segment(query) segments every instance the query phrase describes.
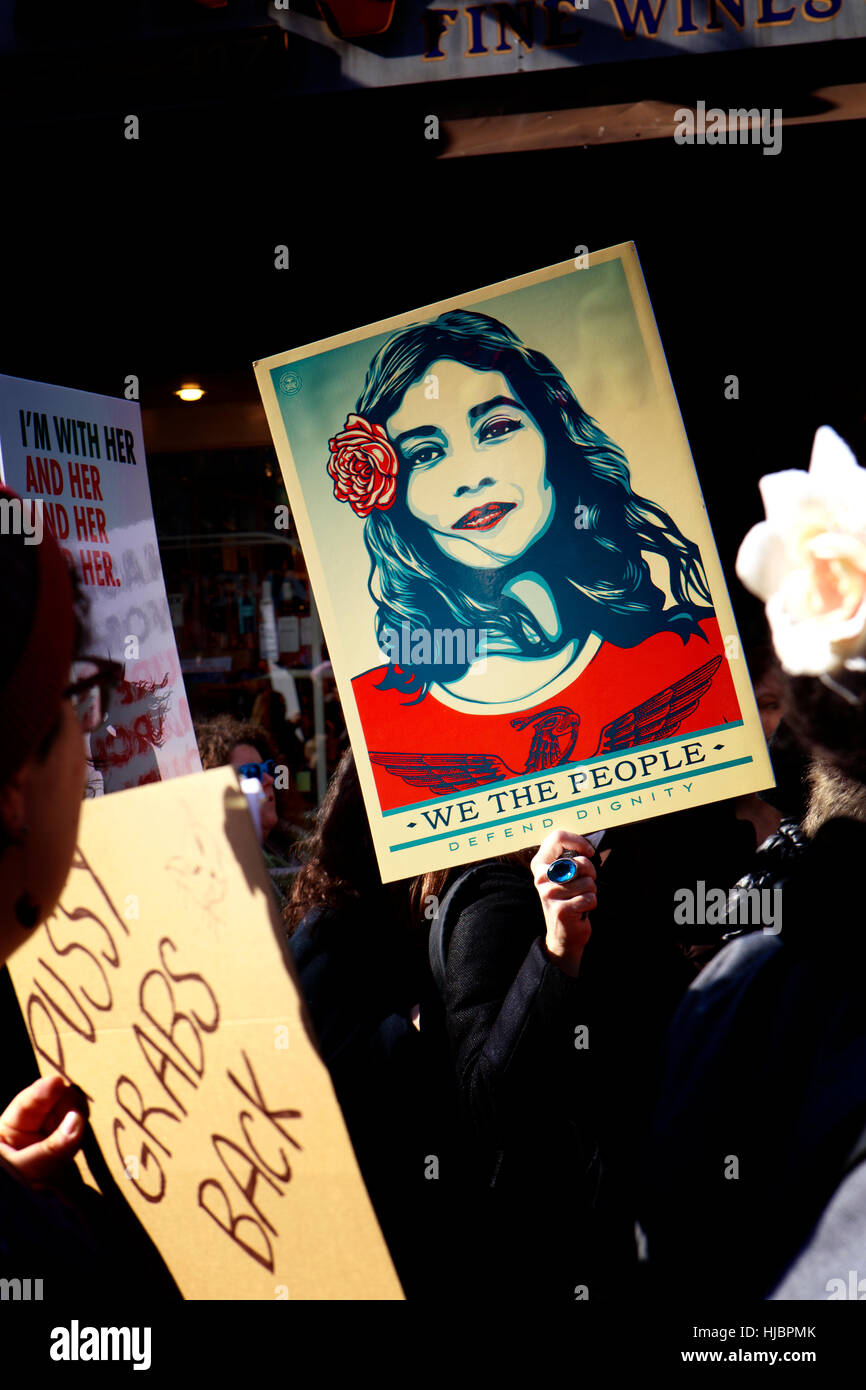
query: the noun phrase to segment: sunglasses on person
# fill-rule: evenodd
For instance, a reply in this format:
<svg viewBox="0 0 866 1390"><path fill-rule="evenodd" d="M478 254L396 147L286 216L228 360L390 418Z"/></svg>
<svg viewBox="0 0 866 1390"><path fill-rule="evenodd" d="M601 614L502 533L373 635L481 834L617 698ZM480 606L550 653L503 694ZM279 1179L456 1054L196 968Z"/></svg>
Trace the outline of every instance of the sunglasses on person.
<svg viewBox="0 0 866 1390"><path fill-rule="evenodd" d="M262 781L265 774L275 779L276 765L275 760L269 759L261 763L252 762L243 764L236 769L240 777L244 779L253 778Z"/></svg>
<svg viewBox="0 0 866 1390"><path fill-rule="evenodd" d="M112 694L122 679L124 672L124 664L112 660L93 657L84 657L73 664L74 681L63 690L63 697L71 700L82 727L94 729L101 723L108 713Z"/></svg>

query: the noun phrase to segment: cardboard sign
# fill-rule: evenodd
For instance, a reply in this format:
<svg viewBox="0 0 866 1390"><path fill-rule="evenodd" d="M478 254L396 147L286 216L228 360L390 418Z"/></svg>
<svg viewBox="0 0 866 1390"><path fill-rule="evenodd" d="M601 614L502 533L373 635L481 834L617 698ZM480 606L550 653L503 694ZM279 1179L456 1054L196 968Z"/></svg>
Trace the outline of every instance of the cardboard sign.
<svg viewBox="0 0 866 1390"><path fill-rule="evenodd" d="M363 1184L328 1075L308 1035L271 889L246 805L231 769L220 770L83 804L79 848L57 912L9 962L13 981L42 1071L58 1071L88 1093L92 1126L111 1171L163 1256L185 1297L195 1299L400 1299L400 1288Z"/></svg>
<svg viewBox="0 0 866 1390"><path fill-rule="evenodd" d="M106 716L89 734L92 768L87 795L97 795L202 770L181 672L157 544L145 459L138 403L0 375L0 475L27 503L27 517L32 516L31 502L40 503L40 524L52 532L76 568L88 600L92 655L125 663L123 680L112 696Z"/></svg>
<svg viewBox="0 0 866 1390"><path fill-rule="evenodd" d="M635 249L626 244L256 363L256 371L317 602L359 771L383 881L537 844L554 825L590 831L772 786L773 777L724 581Z"/></svg>

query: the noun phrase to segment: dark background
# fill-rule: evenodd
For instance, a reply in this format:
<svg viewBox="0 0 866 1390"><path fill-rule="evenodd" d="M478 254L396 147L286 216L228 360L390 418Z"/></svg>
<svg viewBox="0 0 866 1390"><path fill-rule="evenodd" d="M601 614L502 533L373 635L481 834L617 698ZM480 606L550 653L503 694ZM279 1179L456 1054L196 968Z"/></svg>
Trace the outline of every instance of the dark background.
<svg viewBox="0 0 866 1390"><path fill-rule="evenodd" d="M142 407L168 406L181 379L203 377L255 398L251 360L569 258L578 244L595 248L635 240L738 616L749 625L756 613L733 578L732 561L743 534L762 514L756 483L763 472L807 465L815 428L832 423L866 463L866 376L863 369L864 272L862 203L864 122L785 126L781 154L765 157L759 147L679 147L668 139L451 161L424 134L425 115L483 115L659 97L687 104L775 107L805 115L818 109L812 92L833 81L856 81L866 69L863 41L478 81L300 99L292 92L292 55L270 25L238 24L239 6L208 14L181 0L140 4L17 1L21 45L0 57L0 371L117 396L130 373L140 378ZM690 1342L692 1322L717 1325L716 1309L678 1320L667 1310L653 1312L652 1345L669 1336L673 1360ZM247 1375L250 1343L207 1322L193 1342L197 1357L215 1346L224 1384L228 1356L242 1346ZM227 530L218 495L231 504L225 473L206 462L213 495L200 497L204 524ZM178 25L172 37L136 32L133 20L146 10ZM831 1334L821 1327L820 1359L847 1354L835 1317ZM158 524L162 505L156 480L184 463L164 454L151 469ZM595 1304L591 1321L580 1323L581 1357L603 1321ZM264 462L257 454L246 486L251 498L263 491ZM637 1309L628 1308L628 1344L644 1349ZM274 246L290 246L290 270L274 269ZM140 140L123 139L127 113L140 117ZM738 376L739 400L725 400L724 381ZM751 1308L729 1317L731 1326L758 1320ZM44 1357L48 1324L30 1344ZM266 8L250 1L242 7L251 20ZM808 1321L821 1323L821 1308L811 1304Z"/></svg>
<svg viewBox="0 0 866 1390"><path fill-rule="evenodd" d="M832 423L866 462L866 389L861 342L864 300L861 199L865 122L785 125L781 153L765 156L760 146L679 146L667 139L474 158L441 159L447 140L424 140L425 115L487 114L654 97L727 106L754 104L807 114L821 107L810 94L827 81L853 80L866 55L864 40L616 65L556 73L306 97L292 94L292 54L272 25L232 30L229 15L217 26L166 39L55 27L0 59L3 209L0 218L3 277L0 371L119 396L128 373L140 377L142 406L166 404L181 378L211 373L245 381L251 360L574 256L574 249L635 240L726 572L746 529L762 515L755 481L764 472L807 465L815 428ZM124 115L139 115L140 139L124 140ZM274 269L274 246L289 245L290 270ZM725 377L738 376L739 400L724 399Z"/></svg>

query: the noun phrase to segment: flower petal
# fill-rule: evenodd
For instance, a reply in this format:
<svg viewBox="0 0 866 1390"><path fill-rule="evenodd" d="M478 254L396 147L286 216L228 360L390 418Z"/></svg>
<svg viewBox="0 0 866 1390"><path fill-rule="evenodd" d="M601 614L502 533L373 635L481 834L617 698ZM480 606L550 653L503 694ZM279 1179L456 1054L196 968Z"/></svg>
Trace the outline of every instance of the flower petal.
<svg viewBox="0 0 866 1390"><path fill-rule="evenodd" d="M866 537L838 531L826 531L815 537L809 544L809 551L819 558L827 560L838 559L850 562L854 566L866 574Z"/></svg>
<svg viewBox="0 0 866 1390"><path fill-rule="evenodd" d="M785 470L763 476L758 483L764 505L767 520L782 531L790 524L791 518L813 499L813 494L808 473L802 470Z"/></svg>
<svg viewBox="0 0 866 1390"><path fill-rule="evenodd" d="M793 621L778 597L774 597L767 603L766 611L776 651L783 668L791 675L816 675L829 670L838 665L839 661L832 649L826 623L820 620Z"/></svg>
<svg viewBox="0 0 866 1390"><path fill-rule="evenodd" d="M830 488L842 492L853 483L857 486L866 479L866 470L861 468L847 443L829 426L821 426L816 433L811 454L809 474L821 489Z"/></svg>
<svg viewBox="0 0 866 1390"><path fill-rule="evenodd" d="M792 567L792 558L784 538L766 521L755 526L748 532L741 545L736 560L736 573L747 589L766 601L782 584Z"/></svg>
<svg viewBox="0 0 866 1390"><path fill-rule="evenodd" d="M809 470L814 486L826 500L826 504L840 527L846 530L866 532L866 470L860 467L848 446L833 430L826 426L817 431Z"/></svg>
<svg viewBox="0 0 866 1390"><path fill-rule="evenodd" d="M344 430L328 443L332 454L327 466L328 473L335 480L334 495L340 500L347 500L358 516L367 517L374 506L386 507L391 505L396 493L395 479L399 468L399 458L383 426L366 421L361 416L349 413Z"/></svg>

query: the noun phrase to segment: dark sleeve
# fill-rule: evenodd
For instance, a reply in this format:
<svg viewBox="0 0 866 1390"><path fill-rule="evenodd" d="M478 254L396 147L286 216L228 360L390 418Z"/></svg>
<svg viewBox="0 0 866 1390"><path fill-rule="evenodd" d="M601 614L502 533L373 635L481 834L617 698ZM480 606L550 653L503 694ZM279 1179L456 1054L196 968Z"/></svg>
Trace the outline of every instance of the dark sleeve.
<svg viewBox="0 0 866 1390"><path fill-rule="evenodd" d="M40 1074L27 1029L7 966L0 967L0 1053L3 1059L3 1066L0 1072L0 1111L4 1110L17 1094L38 1079Z"/></svg>
<svg viewBox="0 0 866 1390"><path fill-rule="evenodd" d="M544 917L529 871L491 864L489 878L481 880L472 901L463 908L454 927L447 953L445 1002L448 1036L454 1060L460 1101L469 1112L480 1136L500 1146L506 1139L537 1133L538 1126L557 1129L566 1122L587 1050L576 1046L576 1028L583 1023L583 985L548 960L543 950Z"/></svg>

